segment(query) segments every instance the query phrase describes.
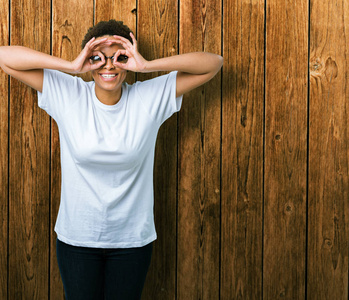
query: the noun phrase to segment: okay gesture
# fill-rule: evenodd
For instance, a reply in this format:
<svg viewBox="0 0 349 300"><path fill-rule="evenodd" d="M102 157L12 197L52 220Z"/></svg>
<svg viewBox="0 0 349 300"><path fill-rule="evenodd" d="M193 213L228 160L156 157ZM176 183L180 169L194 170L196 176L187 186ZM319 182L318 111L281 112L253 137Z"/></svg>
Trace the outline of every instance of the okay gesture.
<svg viewBox="0 0 349 300"><path fill-rule="evenodd" d="M130 33L131 39L132 37L133 44L127 39L123 37L115 35L113 37L113 43L122 45L124 49L120 49L115 53L114 58L113 64L118 68L127 70L135 72L145 72L146 68L147 62L143 57L138 51L137 45L137 41L132 33ZM127 61L123 63L117 60L120 55L124 55L128 57Z"/></svg>

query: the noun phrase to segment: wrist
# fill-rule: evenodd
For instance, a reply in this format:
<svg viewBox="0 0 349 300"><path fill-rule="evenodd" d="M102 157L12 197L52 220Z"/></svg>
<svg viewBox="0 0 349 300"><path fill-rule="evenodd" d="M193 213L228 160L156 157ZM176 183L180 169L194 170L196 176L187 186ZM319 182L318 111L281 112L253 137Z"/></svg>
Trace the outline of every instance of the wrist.
<svg viewBox="0 0 349 300"><path fill-rule="evenodd" d="M150 72L149 70L148 72L149 66L150 61L145 61L143 64L143 66L141 72L144 73Z"/></svg>
<svg viewBox="0 0 349 300"><path fill-rule="evenodd" d="M151 61L145 60L144 64L143 65L142 71L140 72L145 73L154 72L159 71L155 69L156 65L156 64L155 60L149 60Z"/></svg>
<svg viewBox="0 0 349 300"><path fill-rule="evenodd" d="M76 64L74 59L74 61L65 61L62 66L62 71L69 73L76 74L80 73L79 72L79 69Z"/></svg>

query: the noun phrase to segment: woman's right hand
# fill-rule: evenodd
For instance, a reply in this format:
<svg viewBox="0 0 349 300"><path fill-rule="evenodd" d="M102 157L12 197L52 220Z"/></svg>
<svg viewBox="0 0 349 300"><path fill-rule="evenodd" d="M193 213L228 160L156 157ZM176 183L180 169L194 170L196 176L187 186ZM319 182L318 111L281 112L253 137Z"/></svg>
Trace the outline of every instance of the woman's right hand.
<svg viewBox="0 0 349 300"><path fill-rule="evenodd" d="M85 46L84 48L80 53L75 60L71 62L72 66L72 70L71 73L85 73L95 69L99 68L105 64L105 58L103 54L99 51L96 50L97 47L103 46L107 46L111 45L111 41L108 41L108 38L104 38L98 39L92 38ZM102 59L97 63L92 63L90 59L91 56L94 56L97 55Z"/></svg>

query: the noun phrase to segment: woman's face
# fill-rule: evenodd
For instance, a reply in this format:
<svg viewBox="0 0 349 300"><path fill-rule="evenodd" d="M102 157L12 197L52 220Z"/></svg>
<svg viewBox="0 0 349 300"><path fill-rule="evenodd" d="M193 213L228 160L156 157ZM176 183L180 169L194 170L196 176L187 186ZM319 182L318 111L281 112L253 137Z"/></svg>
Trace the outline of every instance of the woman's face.
<svg viewBox="0 0 349 300"><path fill-rule="evenodd" d="M109 91L115 91L121 88L122 84L126 77L127 71L116 67L112 62L112 59L106 58L106 62L101 68L91 71L94 80L97 87L104 90ZM113 44L110 46L102 46L95 49L99 51L106 57L111 57L116 53L118 49L125 49L119 44ZM109 39L114 39L110 36L103 36ZM96 40L104 38L103 37L99 37Z"/></svg>

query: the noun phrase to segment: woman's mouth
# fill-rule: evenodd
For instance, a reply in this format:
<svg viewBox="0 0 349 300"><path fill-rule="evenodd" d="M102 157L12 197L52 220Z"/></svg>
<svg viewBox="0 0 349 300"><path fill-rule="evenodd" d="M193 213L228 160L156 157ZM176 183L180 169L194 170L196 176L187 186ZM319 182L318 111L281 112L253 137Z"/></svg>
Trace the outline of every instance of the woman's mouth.
<svg viewBox="0 0 349 300"><path fill-rule="evenodd" d="M102 80L106 81L110 81L114 80L117 76L119 74L112 73L106 74L106 73L104 74L99 74L102 78Z"/></svg>

